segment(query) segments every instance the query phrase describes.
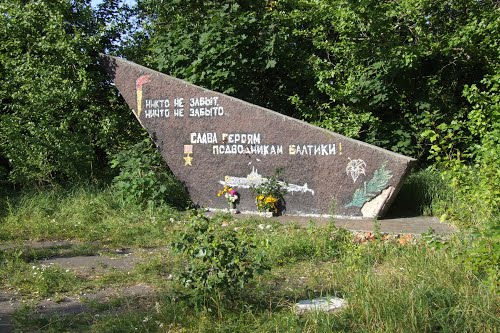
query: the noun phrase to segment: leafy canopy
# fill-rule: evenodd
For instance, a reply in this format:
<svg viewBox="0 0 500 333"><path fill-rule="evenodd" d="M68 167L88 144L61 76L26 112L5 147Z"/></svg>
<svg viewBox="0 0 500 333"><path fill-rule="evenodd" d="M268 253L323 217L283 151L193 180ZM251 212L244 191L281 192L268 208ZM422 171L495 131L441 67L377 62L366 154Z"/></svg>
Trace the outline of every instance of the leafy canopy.
<svg viewBox="0 0 500 333"><path fill-rule="evenodd" d="M90 6L89 1L77 0L31 1L12 0L0 2L0 38L2 42L0 46L0 163L2 171L0 175L15 183L28 184L43 184L69 180L73 182L98 176L106 171L107 156L116 150L117 143L128 138L137 128L122 103L111 89L97 61L98 53L113 49L114 28L106 25L106 20L112 18L103 12L98 16ZM111 2L116 7L116 1L106 1L101 9Z"/></svg>

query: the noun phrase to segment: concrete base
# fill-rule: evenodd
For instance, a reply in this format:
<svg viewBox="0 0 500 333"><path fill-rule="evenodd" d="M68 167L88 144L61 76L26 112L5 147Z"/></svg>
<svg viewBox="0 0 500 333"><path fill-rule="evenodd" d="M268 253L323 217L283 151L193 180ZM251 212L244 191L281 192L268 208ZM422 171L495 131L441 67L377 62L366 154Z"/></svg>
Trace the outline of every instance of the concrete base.
<svg viewBox="0 0 500 333"><path fill-rule="evenodd" d="M285 225L290 224L296 224L302 227L307 227L312 224L321 227L326 227L329 223L333 223L337 227L353 231L373 232L375 228L375 222L379 223L380 227L380 232L392 234L413 234L417 235L429 232L431 230L436 234L446 235L451 234L457 231L455 227L445 222L440 222L437 217L430 217L424 216L405 218L393 218L376 220L371 218L361 218L353 219L353 218L309 216L276 216L278 217L266 218L267 222L272 221L276 221ZM260 219L257 215L242 214L232 216L239 219L244 218L251 218ZM213 216L215 212L208 212L207 216Z"/></svg>

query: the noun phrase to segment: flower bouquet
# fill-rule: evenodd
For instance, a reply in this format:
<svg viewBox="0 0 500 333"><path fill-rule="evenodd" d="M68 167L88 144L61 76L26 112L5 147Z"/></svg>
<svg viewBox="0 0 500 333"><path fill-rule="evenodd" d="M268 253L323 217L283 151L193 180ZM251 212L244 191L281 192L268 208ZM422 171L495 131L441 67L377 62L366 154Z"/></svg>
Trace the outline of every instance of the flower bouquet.
<svg viewBox="0 0 500 333"><path fill-rule="evenodd" d="M218 192L218 197L224 196L229 205L229 208L231 212L237 212L236 209L236 205L238 202L240 197L239 193L232 188L228 187L229 186L224 186L223 189Z"/></svg>

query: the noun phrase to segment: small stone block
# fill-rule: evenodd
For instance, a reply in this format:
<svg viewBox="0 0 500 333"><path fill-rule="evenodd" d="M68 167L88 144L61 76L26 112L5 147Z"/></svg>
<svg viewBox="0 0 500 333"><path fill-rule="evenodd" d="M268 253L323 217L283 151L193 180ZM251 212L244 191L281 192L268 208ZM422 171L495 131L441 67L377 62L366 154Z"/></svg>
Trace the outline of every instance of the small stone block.
<svg viewBox="0 0 500 333"><path fill-rule="evenodd" d="M310 300L304 300L300 301L295 305L297 313L301 314L307 312L333 312L339 310L347 305L347 301L343 299L336 297L321 297L323 298L318 298Z"/></svg>

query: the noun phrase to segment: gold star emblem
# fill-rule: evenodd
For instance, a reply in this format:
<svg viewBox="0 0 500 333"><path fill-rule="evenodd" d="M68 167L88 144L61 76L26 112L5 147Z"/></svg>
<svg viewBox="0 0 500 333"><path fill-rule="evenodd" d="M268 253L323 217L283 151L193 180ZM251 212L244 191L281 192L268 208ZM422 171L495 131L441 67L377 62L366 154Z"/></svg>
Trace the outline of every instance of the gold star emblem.
<svg viewBox="0 0 500 333"><path fill-rule="evenodd" d="M187 154L184 158L185 164L185 166L192 166L192 160L193 158L189 155L191 154Z"/></svg>

